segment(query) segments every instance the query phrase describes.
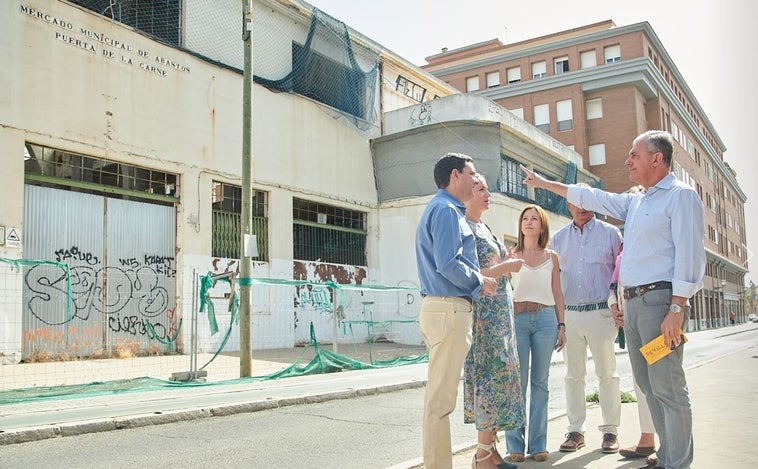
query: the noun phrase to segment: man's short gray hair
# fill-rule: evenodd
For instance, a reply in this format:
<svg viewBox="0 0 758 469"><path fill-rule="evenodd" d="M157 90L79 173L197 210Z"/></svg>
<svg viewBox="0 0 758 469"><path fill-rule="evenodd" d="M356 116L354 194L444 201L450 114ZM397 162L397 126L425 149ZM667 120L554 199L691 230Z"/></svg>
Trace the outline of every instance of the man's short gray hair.
<svg viewBox="0 0 758 469"><path fill-rule="evenodd" d="M665 164L669 167L671 167L673 156L673 137L667 132L659 130L651 130L641 134L641 135L637 137L643 139L645 141L648 151L652 153L661 152L663 156Z"/></svg>

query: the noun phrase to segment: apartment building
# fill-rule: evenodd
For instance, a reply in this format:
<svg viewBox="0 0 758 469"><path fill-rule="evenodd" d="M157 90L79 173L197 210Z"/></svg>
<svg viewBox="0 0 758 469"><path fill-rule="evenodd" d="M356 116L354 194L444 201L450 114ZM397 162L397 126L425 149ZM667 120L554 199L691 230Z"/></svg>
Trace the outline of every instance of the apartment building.
<svg viewBox="0 0 758 469"><path fill-rule="evenodd" d="M660 129L670 132L676 141L673 170L678 178L696 189L705 207L707 265L703 288L692 301L691 328L719 327L731 323L730 317L745 322L744 277L748 270L744 205L746 197L736 180L735 173L724 158L725 145L658 37L647 21L622 27L608 20L511 44L504 44L495 39L432 55L422 67L463 92L480 94L501 105L581 155L584 167L602 180L606 190L621 192L631 187L623 164L635 136L647 130Z"/></svg>

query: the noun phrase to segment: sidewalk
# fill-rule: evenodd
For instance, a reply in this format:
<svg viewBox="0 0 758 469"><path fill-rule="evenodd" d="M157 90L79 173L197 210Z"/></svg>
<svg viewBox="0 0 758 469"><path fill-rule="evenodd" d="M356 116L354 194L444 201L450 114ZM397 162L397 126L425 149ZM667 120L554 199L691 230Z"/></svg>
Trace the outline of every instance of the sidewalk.
<svg viewBox="0 0 758 469"><path fill-rule="evenodd" d="M73 435L220 416L307 403L420 387L425 386L427 365L423 363L390 368L293 377L278 380L223 384L216 386L183 386L177 388L79 398L75 397L0 405L0 445ZM695 443L695 468L717 467L744 468L756 467L758 447L752 443L758 438L758 348L751 338L749 343L732 345L737 351L689 369L687 374L693 406ZM606 455L599 452L601 414L599 406L592 404L587 408L587 446L576 453L558 453L557 449L564 438L566 421L563 415L552 419L549 424L548 447L551 453L547 462L537 463L530 459L519 464L519 468L635 468L644 466L644 460L626 461L616 454ZM619 438L622 447L635 444L639 435L636 404L624 404L622 408L622 421ZM455 448L454 469L470 468L475 444L473 427L472 440ZM417 458L392 466L396 469L420 467L421 459ZM754 326L745 325L731 332L727 329L712 332L722 335L753 330ZM699 342L708 347L719 346L705 337ZM283 363L273 361L268 365L281 368ZM499 449L504 453L505 447L502 441ZM265 365L259 362L256 369Z"/></svg>
<svg viewBox="0 0 758 469"><path fill-rule="evenodd" d="M747 348L687 370L687 377L693 411L693 430L695 446L694 468L749 468L758 467L758 447L754 443L758 436L758 349ZM592 404L588 406L586 425L586 447L574 453L559 453L558 448L563 441L567 422L565 416L552 419L548 427L548 448L551 452L547 462L534 462L531 458L517 465L523 469L552 467L600 469L626 469L646 467L645 460L626 460L617 454L602 454L599 449L602 436L597 428L603 422L599 404ZM636 444L639 434L639 420L635 403L622 404L621 425L619 429L619 443L622 448ZM453 462L453 469L471 468L476 443L473 439L471 444L457 449ZM505 444L502 437L498 450L505 455ZM411 467L421 467L419 460L410 462Z"/></svg>
<svg viewBox="0 0 758 469"><path fill-rule="evenodd" d="M292 405L372 394L426 386L427 363L370 370L359 370L337 373L304 375L268 381L238 381L230 374L223 383L195 386L191 384L168 388L91 395L75 389L71 394L43 399L20 399L18 403L0 405L0 445L158 424L255 411ZM126 376L127 370L121 360L100 360L101 361L56 362L37 364L29 368L11 365L2 369L2 385L10 387L17 381L36 382L35 373L57 376L74 374L80 383L101 382L105 368L113 379ZM311 348L304 356L302 346L297 348L257 351L253 364L256 376L278 372L295 362L307 364L314 352ZM167 377L172 370L182 369L186 356L167 356L136 359L149 361ZM384 351L381 344L374 344L375 354L384 360L394 354L421 354L423 349L396 350L391 344ZM357 360L367 361L370 355L365 343L351 351ZM552 363L562 362L563 354L555 352ZM220 357L237 365L237 357Z"/></svg>
<svg viewBox="0 0 758 469"><path fill-rule="evenodd" d="M425 386L427 363L420 363L395 367L297 376L265 381L240 379L221 382L194 385L190 383L148 391L122 392L92 395L78 393L43 399L21 399L20 403L0 404L0 445L18 443L52 438L235 414L321 401L346 398ZM310 349L304 357L302 347L257 352L256 356L268 359L253 359L254 375L261 376L280 371L294 363L307 364L314 352ZM76 365L83 382L97 381L101 374L86 362L45 364L47 368L63 368ZM169 364L166 369L182 370L175 361L176 357L152 357L161 368L164 361ZM368 359L368 352L361 349L354 353L358 359ZM420 353L424 350L410 348L404 352ZM111 360L112 366L118 366L118 361Z"/></svg>

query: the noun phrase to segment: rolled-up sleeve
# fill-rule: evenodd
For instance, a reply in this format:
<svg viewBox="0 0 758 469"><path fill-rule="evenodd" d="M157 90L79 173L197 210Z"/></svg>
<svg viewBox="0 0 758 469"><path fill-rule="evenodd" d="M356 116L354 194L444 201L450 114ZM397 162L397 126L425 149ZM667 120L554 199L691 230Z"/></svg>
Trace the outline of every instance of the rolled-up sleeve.
<svg viewBox="0 0 758 469"><path fill-rule="evenodd" d="M703 238L704 240L703 206L701 201L694 191L678 191L677 197L670 206L671 228L673 243L675 247L674 262L674 272L672 282L673 295L687 298L691 297L702 288L702 279L705 271L706 259Z"/></svg>

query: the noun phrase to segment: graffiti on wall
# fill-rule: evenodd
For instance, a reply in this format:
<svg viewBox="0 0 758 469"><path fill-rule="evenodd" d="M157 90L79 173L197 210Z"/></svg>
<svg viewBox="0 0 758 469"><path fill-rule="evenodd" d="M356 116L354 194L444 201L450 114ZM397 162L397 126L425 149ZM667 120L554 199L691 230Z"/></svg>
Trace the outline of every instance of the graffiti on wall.
<svg viewBox="0 0 758 469"><path fill-rule="evenodd" d="M54 250L54 258L57 262L73 264L67 272L64 267L47 264L33 265L26 273L24 280L25 292L25 307L35 326L24 330L25 339L44 342L91 345L102 339L98 330L101 320L110 333L142 340L157 340L164 343L174 341L178 333L176 309L173 298L176 269L174 257L151 254L117 259L116 265L104 266L99 256L75 246L69 246Z"/></svg>
<svg viewBox="0 0 758 469"><path fill-rule="evenodd" d="M298 287L298 301L296 302L296 306L304 307L305 306L309 306L321 314L330 314L332 309L332 301L331 299L332 293L328 288L319 286L310 286L306 287Z"/></svg>
<svg viewBox="0 0 758 469"><path fill-rule="evenodd" d="M358 266L294 260L293 265L293 276L295 280L303 280L319 283L334 282L340 284L361 284L367 277L367 271L362 267ZM338 318L342 316L342 309L344 305L339 305L334 312L335 293L334 289L318 286L308 285L298 287L295 298L294 323L296 330L301 320L298 314L298 307L309 306L323 316L336 314Z"/></svg>

